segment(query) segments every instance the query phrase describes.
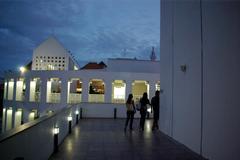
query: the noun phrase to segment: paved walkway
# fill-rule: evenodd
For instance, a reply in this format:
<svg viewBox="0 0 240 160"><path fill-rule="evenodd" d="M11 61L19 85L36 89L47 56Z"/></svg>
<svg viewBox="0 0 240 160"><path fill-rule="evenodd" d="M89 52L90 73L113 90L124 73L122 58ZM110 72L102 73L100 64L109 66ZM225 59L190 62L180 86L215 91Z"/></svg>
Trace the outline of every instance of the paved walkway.
<svg viewBox="0 0 240 160"><path fill-rule="evenodd" d="M50 160L118 160L201 160L198 156L190 151L184 146L173 141L159 131L151 132L151 126L152 122L149 120L146 121L145 132L138 132L137 127L139 121L137 118L134 123L135 130L131 132L129 130L125 133L123 129L124 123L123 119L112 120L114 119L83 119L85 120L80 120L80 124L74 128L71 135L67 136L63 143L59 146L59 153L51 155Z"/></svg>

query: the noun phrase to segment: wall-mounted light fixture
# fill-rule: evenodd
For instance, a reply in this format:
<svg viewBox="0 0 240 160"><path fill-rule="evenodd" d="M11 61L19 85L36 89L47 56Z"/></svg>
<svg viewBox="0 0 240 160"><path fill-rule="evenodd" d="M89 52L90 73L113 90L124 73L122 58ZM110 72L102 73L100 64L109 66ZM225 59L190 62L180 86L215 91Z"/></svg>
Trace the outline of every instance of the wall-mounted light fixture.
<svg viewBox="0 0 240 160"><path fill-rule="evenodd" d="M54 153L58 152L58 137L59 131L59 127L55 127L53 128L54 140L54 144L53 142L54 146Z"/></svg>
<svg viewBox="0 0 240 160"><path fill-rule="evenodd" d="M79 120L79 110L77 110L75 111L76 117L76 124L78 124Z"/></svg>
<svg viewBox="0 0 240 160"><path fill-rule="evenodd" d="M182 72L186 72L187 66L186 64L182 64L181 63L180 68Z"/></svg>
<svg viewBox="0 0 240 160"><path fill-rule="evenodd" d="M59 127L55 127L54 126L53 131L54 136L55 134L59 134Z"/></svg>
<svg viewBox="0 0 240 160"><path fill-rule="evenodd" d="M72 126L72 116L71 115L67 117L69 126L69 134L71 134Z"/></svg>

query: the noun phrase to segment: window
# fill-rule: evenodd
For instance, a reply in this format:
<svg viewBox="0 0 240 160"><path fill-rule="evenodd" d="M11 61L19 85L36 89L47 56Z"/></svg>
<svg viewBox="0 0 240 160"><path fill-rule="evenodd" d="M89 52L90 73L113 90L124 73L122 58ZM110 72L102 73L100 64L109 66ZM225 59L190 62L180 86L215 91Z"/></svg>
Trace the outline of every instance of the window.
<svg viewBox="0 0 240 160"><path fill-rule="evenodd" d="M61 63L61 61L58 62Z"/></svg>

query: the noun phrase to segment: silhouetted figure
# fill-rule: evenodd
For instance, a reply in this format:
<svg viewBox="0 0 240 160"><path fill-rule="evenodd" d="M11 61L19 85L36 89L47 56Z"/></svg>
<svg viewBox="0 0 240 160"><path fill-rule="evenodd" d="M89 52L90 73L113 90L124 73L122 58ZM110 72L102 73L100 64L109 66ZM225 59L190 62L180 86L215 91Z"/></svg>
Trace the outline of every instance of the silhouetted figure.
<svg viewBox="0 0 240 160"><path fill-rule="evenodd" d="M92 85L90 85L89 90L89 94L95 94L95 92Z"/></svg>
<svg viewBox="0 0 240 160"><path fill-rule="evenodd" d="M126 131L128 124L128 123L130 119L130 124L129 128L130 130L134 129L132 127L134 116L135 111L135 107L133 99L133 95L131 94L130 93L126 102L127 116L126 123L125 121L125 126L124 130Z"/></svg>
<svg viewBox="0 0 240 160"><path fill-rule="evenodd" d="M154 120L153 123L152 130L159 129L158 123L159 117L159 113L160 97L160 93L161 92L157 91L156 90L155 95L151 100L151 106L153 110L153 116Z"/></svg>
<svg viewBox="0 0 240 160"><path fill-rule="evenodd" d="M144 131L145 119L146 119L147 109L147 104L150 104L148 97L146 92L142 94L144 95L143 96L140 100L141 107L140 108L140 115L141 113L140 124L139 129L143 131Z"/></svg>

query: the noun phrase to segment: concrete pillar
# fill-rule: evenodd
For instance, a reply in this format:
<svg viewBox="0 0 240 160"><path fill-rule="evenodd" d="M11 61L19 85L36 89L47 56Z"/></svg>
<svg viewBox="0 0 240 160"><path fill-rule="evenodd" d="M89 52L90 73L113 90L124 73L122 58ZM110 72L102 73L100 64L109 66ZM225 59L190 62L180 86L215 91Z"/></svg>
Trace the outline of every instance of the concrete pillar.
<svg viewBox="0 0 240 160"><path fill-rule="evenodd" d="M40 81L41 79L40 93L40 103L42 104L46 104L46 100L47 90L47 84L48 78L41 78Z"/></svg>
<svg viewBox="0 0 240 160"><path fill-rule="evenodd" d="M16 96L17 88L17 84L18 78L14 78L14 82L13 91L13 101L16 101Z"/></svg>
<svg viewBox="0 0 240 160"><path fill-rule="evenodd" d="M67 104L68 90L68 79L66 78L61 78L61 97L60 101L62 105L66 105Z"/></svg>
<svg viewBox="0 0 240 160"><path fill-rule="evenodd" d="M25 94L24 100L25 102L29 102L30 88L30 81L31 81L30 77L27 77L25 80L26 85Z"/></svg>
<svg viewBox="0 0 240 160"><path fill-rule="evenodd" d="M89 79L84 79L86 78L82 79L82 102L88 102L88 92L89 88L88 90L89 86Z"/></svg>
<svg viewBox="0 0 240 160"><path fill-rule="evenodd" d="M112 80L104 80L105 88L104 96L105 98L105 103L112 103L112 99L111 101L112 97Z"/></svg>
<svg viewBox="0 0 240 160"><path fill-rule="evenodd" d="M126 85L126 90L125 94L126 92L125 96L125 100L127 100L128 96L128 95L132 93L132 82L134 81L130 80L127 80L125 81Z"/></svg>
<svg viewBox="0 0 240 160"><path fill-rule="evenodd" d="M14 128L15 124L15 118L16 106L15 106L13 107L12 108L12 128Z"/></svg>
<svg viewBox="0 0 240 160"><path fill-rule="evenodd" d="M149 81L149 99L151 102L151 98L155 95L156 87L155 88L156 82L154 81Z"/></svg>

